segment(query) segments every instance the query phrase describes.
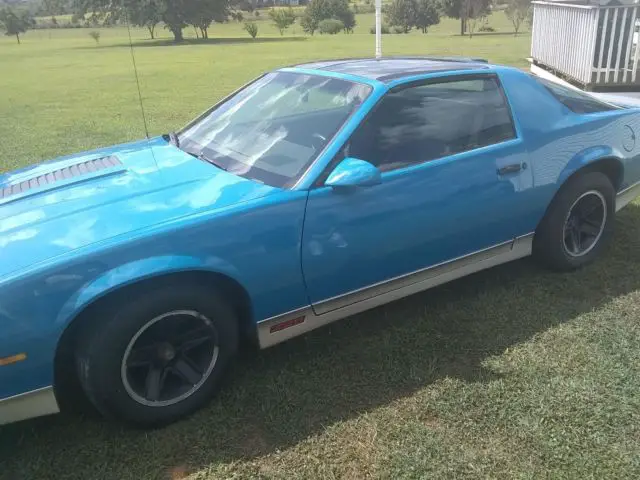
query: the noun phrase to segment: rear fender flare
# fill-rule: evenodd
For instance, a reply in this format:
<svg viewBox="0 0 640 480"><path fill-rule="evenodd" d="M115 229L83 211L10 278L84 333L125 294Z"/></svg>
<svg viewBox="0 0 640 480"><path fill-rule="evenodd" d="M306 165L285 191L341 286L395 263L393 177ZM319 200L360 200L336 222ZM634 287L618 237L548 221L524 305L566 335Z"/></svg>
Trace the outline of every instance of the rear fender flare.
<svg viewBox="0 0 640 480"><path fill-rule="evenodd" d="M623 156L620 151L609 146L602 145L586 148L574 156L567 164L560 174L557 182L558 190L562 187L571 176L580 170L600 160L609 159L617 160L622 168L624 168Z"/></svg>

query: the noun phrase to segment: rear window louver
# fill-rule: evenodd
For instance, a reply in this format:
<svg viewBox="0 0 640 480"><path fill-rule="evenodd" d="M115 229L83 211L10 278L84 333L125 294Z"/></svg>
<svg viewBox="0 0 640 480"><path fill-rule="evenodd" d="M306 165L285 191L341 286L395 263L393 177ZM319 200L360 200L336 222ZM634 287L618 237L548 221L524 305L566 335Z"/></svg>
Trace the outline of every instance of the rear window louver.
<svg viewBox="0 0 640 480"><path fill-rule="evenodd" d="M72 165L4 187L0 189L0 200L17 195L23 194L30 190L47 186L60 182L69 180L74 178L92 174L99 171L113 168L122 165L121 161L115 156L107 156Z"/></svg>

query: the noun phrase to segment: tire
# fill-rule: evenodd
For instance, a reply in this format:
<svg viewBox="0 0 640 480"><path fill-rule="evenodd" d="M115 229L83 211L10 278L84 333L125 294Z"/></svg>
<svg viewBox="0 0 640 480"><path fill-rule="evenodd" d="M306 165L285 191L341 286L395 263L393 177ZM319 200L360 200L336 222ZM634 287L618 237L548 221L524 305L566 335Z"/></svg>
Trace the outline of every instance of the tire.
<svg viewBox="0 0 640 480"><path fill-rule="evenodd" d="M102 415L139 427L157 427L177 421L205 405L215 394L238 346L238 322L235 312L211 289L193 285L169 285L155 290L151 289L135 297L127 297L126 303L106 312L81 331L75 354L78 377L87 396ZM173 397L163 391L171 393L169 387L175 390ZM201 378L196 381L195 373L201 373Z"/></svg>
<svg viewBox="0 0 640 480"><path fill-rule="evenodd" d="M607 176L599 172L588 172L572 178L564 185L553 200L542 221L535 232L533 248L533 256L552 270L561 271L571 271L591 263L609 243L613 233L615 210L615 189ZM592 212L591 217L585 221L589 234L575 234L578 222L575 217L581 217L583 212L590 211L593 205L597 206Z"/></svg>

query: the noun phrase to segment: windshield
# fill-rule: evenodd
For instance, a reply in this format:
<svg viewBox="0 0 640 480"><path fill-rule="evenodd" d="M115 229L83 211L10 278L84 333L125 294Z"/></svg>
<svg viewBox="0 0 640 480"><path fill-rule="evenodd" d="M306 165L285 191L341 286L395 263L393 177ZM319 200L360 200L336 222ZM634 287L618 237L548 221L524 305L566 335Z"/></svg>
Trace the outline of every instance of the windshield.
<svg viewBox="0 0 640 480"><path fill-rule="evenodd" d="M286 72L274 72L260 78L186 127L179 135L180 148L233 173L277 187L287 187L293 185L372 90L369 86L333 78Z"/></svg>

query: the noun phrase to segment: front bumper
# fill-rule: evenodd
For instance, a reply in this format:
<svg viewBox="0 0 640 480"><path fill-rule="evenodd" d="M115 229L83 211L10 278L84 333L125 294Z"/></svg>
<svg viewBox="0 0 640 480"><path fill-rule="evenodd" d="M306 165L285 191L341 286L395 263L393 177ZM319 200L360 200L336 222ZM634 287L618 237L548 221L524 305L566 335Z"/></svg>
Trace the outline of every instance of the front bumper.
<svg viewBox="0 0 640 480"><path fill-rule="evenodd" d="M49 386L0 400L0 425L11 423L26 419L55 413L59 413L59 407L54 392L53 387Z"/></svg>

